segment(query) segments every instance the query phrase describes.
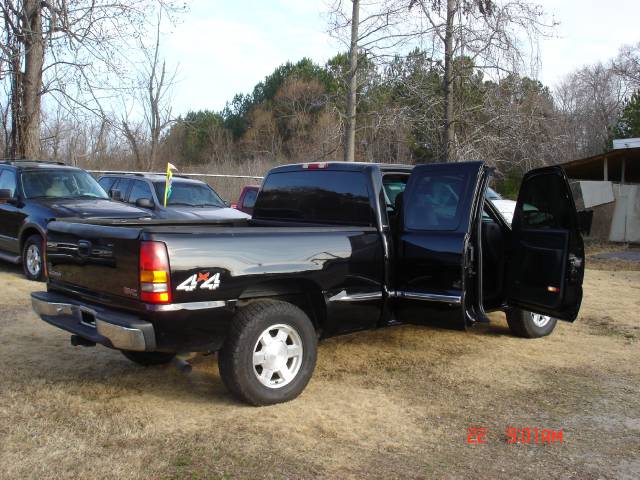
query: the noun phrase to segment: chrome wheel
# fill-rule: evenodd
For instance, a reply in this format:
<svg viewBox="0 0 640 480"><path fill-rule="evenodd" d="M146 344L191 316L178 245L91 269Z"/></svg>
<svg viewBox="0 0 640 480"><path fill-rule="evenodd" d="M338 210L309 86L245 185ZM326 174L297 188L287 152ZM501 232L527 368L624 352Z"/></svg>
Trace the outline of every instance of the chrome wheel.
<svg viewBox="0 0 640 480"><path fill-rule="evenodd" d="M544 327L545 326L550 322L551 318L552 317L531 312L531 318L534 325L540 328Z"/></svg>
<svg viewBox="0 0 640 480"><path fill-rule="evenodd" d="M42 260L39 247L33 244L27 248L26 257L26 266L29 273L31 275L34 277L38 277L42 268L41 263Z"/></svg>
<svg viewBox="0 0 640 480"><path fill-rule="evenodd" d="M280 388L290 383L295 377L299 371L302 363L303 353L302 341L297 331L289 325L277 324L265 329L258 338L253 350L253 367L254 373L261 384L269 388Z"/></svg>

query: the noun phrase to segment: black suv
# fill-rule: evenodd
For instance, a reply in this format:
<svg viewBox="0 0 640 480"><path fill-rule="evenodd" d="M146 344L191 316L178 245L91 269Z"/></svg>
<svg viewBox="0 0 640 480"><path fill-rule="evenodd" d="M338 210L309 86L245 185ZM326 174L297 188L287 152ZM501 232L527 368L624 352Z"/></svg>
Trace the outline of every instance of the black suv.
<svg viewBox="0 0 640 480"><path fill-rule="evenodd" d="M44 278L43 259L43 243L48 222L55 218L140 218L149 216L147 211L110 200L105 192L91 175L82 169L65 165L61 163L37 161L0 161L0 259L18 264L22 262L25 276L32 280L40 280Z"/></svg>

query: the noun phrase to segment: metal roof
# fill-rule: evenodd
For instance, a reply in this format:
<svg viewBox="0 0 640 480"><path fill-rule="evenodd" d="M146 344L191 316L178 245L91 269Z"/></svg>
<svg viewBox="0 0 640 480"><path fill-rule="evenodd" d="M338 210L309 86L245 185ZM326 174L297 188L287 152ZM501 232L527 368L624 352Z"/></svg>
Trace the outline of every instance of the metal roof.
<svg viewBox="0 0 640 480"><path fill-rule="evenodd" d="M640 148L628 148L615 150L601 154L561 164L569 178L579 180L605 180L605 171L606 173L606 180L617 182L623 182L623 166L624 168L624 183L640 183Z"/></svg>

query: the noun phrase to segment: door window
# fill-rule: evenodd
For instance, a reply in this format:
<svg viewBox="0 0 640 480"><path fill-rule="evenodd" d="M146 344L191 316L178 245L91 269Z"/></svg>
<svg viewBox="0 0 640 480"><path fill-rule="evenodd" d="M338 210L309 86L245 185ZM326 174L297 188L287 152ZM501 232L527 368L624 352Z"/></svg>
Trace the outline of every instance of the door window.
<svg viewBox="0 0 640 480"><path fill-rule="evenodd" d="M129 196L128 203L135 204L137 200L142 198L147 199L154 200L150 189L147 183L142 181L137 180L133 182L133 185Z"/></svg>
<svg viewBox="0 0 640 480"><path fill-rule="evenodd" d="M109 193L112 187L118 178L114 177L102 177L98 182L101 187L105 190L105 192Z"/></svg>
<svg viewBox="0 0 640 480"><path fill-rule="evenodd" d="M415 178L411 180L405 210L405 227L414 230L456 230L459 226L462 209L468 185L468 175L462 172L427 172L423 174L417 174Z"/></svg>
<svg viewBox="0 0 640 480"><path fill-rule="evenodd" d="M554 229L569 229L572 225L573 213L571 209L571 202L567 201L567 190L563 177L553 174L535 176L523 184L519 197L520 202L516 214L518 218L519 226L523 229L543 230Z"/></svg>
<svg viewBox="0 0 640 480"><path fill-rule="evenodd" d="M121 178L116 182L115 182L111 188L110 193L109 191L110 194L115 190L119 191L122 197L122 199L126 198L126 195L128 190L131 183L131 179L125 178Z"/></svg>
<svg viewBox="0 0 640 480"><path fill-rule="evenodd" d="M15 193L16 185L16 175L13 171L9 170L2 170L0 173L0 189L10 190L12 197Z"/></svg>

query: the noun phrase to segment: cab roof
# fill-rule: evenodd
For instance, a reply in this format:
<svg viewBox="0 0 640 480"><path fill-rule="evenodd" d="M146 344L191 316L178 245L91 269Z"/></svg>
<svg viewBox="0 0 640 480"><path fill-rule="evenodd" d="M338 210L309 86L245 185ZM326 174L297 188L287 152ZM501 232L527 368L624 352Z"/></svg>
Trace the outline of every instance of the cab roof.
<svg viewBox="0 0 640 480"><path fill-rule="evenodd" d="M349 162L331 161L329 162L315 162L291 164L281 166L273 168L269 173L298 171L303 170L321 170L325 169L329 170L350 171L363 171L372 167L377 168L384 172L387 171L403 171L410 172L416 165L400 164L374 163L362 162Z"/></svg>
<svg viewBox="0 0 640 480"><path fill-rule="evenodd" d="M27 170L37 170L41 169L52 170L82 170L81 168L69 165L62 162L37 160L0 160L0 165L7 165L15 167L16 169Z"/></svg>
<svg viewBox="0 0 640 480"><path fill-rule="evenodd" d="M102 177L123 177L132 178L145 179L149 180L153 182L161 181L165 181L167 175L158 173L139 173L119 172L113 171L115 172L107 172L100 176ZM199 184L206 183L199 180L177 174L173 174L174 181L178 181L188 183Z"/></svg>

